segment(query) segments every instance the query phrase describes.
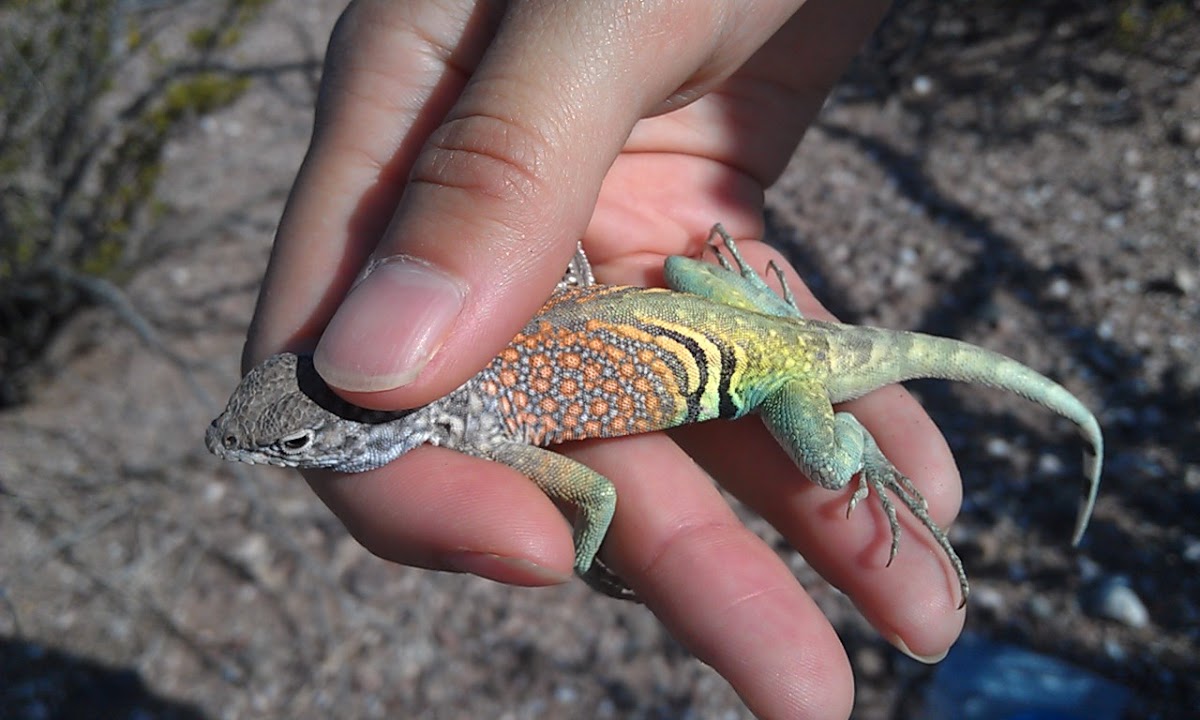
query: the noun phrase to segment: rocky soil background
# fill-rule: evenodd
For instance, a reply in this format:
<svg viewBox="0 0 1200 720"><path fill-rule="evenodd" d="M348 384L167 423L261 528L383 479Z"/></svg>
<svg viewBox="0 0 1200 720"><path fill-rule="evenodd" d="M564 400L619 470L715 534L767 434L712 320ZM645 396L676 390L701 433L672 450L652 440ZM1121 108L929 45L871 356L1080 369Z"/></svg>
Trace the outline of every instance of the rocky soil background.
<svg viewBox="0 0 1200 720"><path fill-rule="evenodd" d="M1037 408L998 393L929 383L914 386L950 439L966 480L965 507L951 534L973 578L966 632L1070 661L1132 691L1127 718L1187 718L1200 704L1200 141L1200 22L1195 4L1155 4L1116 15L1095 3L945 3L904 3L835 95L769 200L768 230L830 307L847 321L953 335L1013 356L1060 380L1098 411L1108 444L1104 486L1090 532L1078 550L1068 544L1079 490L1079 444L1072 430ZM672 640L645 609L590 594L580 583L536 591L393 566L366 554L292 473L218 463L202 447L203 430L236 380L238 351L282 201L305 146L323 45L342 2L305 0L271 6L227 62L256 70L250 91L231 107L198 122L169 152L161 193L173 211L166 227L190 241L133 279L127 294L174 352L197 361L192 380L146 345L109 307L75 317L57 336L22 405L0 412L0 717L749 718L730 687ZM790 555L793 567L837 624L859 680L856 718L917 718L934 670L909 661L881 641L840 594Z"/></svg>

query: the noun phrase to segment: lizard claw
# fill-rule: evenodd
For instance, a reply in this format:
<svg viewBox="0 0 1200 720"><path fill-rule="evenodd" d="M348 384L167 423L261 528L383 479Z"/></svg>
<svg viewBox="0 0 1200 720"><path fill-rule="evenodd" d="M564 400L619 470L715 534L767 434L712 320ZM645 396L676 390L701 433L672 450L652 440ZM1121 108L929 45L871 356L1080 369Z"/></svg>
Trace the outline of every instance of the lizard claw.
<svg viewBox="0 0 1200 720"><path fill-rule="evenodd" d="M860 501L866 499L869 495L870 490L866 474L862 473L859 478L859 485L849 500L846 512L846 518L849 519L852 513Z"/></svg>
<svg viewBox="0 0 1200 720"><path fill-rule="evenodd" d="M798 310L794 295L790 287L790 285L782 269L772 260L768 262L767 271L774 274L780 284L784 301L793 308Z"/></svg>
<svg viewBox="0 0 1200 720"><path fill-rule="evenodd" d="M851 499L851 510L861 497L868 486L874 489L888 519L892 538L887 566L891 565L898 552L901 530L895 506L891 498L892 494L924 525L947 556L958 578L962 595L961 607L965 605L969 592L969 585L962 561L950 542L947 534L929 515L927 501L909 478L898 470L882 453L871 439L864 449L864 466L860 480L860 486Z"/></svg>

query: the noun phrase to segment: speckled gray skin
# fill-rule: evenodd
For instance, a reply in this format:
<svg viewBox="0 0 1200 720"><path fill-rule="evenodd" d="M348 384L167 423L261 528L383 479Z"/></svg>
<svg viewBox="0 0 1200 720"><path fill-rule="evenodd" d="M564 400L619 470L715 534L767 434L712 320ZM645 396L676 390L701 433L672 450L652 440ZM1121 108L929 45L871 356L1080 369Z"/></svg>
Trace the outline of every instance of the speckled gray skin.
<svg viewBox="0 0 1200 720"><path fill-rule="evenodd" d="M335 395L319 377L308 354L280 353L268 359L246 376L224 412L209 427L205 440L209 450L223 459L299 468L327 468L347 472L360 472L379 467L424 443L466 451L475 447L486 447L498 431L495 423L473 423L471 439L464 441L468 429L464 417L498 418L494 408L487 407L479 393L471 393L470 384L425 407L401 412L370 411L350 404Z"/></svg>

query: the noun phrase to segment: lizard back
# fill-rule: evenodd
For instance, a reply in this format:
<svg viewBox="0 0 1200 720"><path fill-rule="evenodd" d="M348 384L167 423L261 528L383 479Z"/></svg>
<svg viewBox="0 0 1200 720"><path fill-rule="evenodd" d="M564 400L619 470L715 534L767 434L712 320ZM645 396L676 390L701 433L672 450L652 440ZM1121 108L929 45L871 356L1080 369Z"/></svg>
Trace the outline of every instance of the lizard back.
<svg viewBox="0 0 1200 720"><path fill-rule="evenodd" d="M476 378L478 390L495 398L511 436L539 446L572 440L629 435L718 418L732 419L747 414L769 388L746 380L771 378L781 363L794 373L803 364L824 366L827 356L822 338L803 332L804 321L740 312L698 296L654 288L600 285L559 291Z"/></svg>

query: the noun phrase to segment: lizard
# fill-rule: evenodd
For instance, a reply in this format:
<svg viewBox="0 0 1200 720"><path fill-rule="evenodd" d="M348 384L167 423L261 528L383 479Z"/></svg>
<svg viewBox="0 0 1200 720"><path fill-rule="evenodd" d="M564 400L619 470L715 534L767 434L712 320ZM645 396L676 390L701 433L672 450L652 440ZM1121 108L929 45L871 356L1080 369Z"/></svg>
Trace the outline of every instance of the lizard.
<svg viewBox="0 0 1200 720"><path fill-rule="evenodd" d="M1074 422L1085 440L1084 471L1088 484L1076 521L1072 544L1079 544L1094 507L1101 476L1103 441L1099 424L1084 404L1062 386L1009 357L964 342L930 335L809 319L802 314L782 273L773 263L766 268L781 282L779 295L744 261L734 240L718 223L706 240L717 264L682 256L667 257L663 269L668 289L596 284L581 244L556 290L536 315L486 367L448 395L419 408L396 411L367 410L341 399L318 377L310 355L285 352L272 356L248 372L206 434L206 446L218 457L245 462L355 472L377 469L425 442L502 463L526 475L553 500L574 507L575 572L596 589L616 597L633 599L632 591L596 558L618 502L613 484L599 473L546 447L573 440L624 436L717 419L736 419L755 412L804 475L825 489L841 492L859 478L848 501L847 515L874 491L892 532L889 565L899 549L900 527L893 495L928 531L952 563L965 605L970 589L963 564L945 532L931 519L918 488L884 456L872 436L853 414L833 407L888 384L922 377L961 381L1007 389Z"/></svg>

